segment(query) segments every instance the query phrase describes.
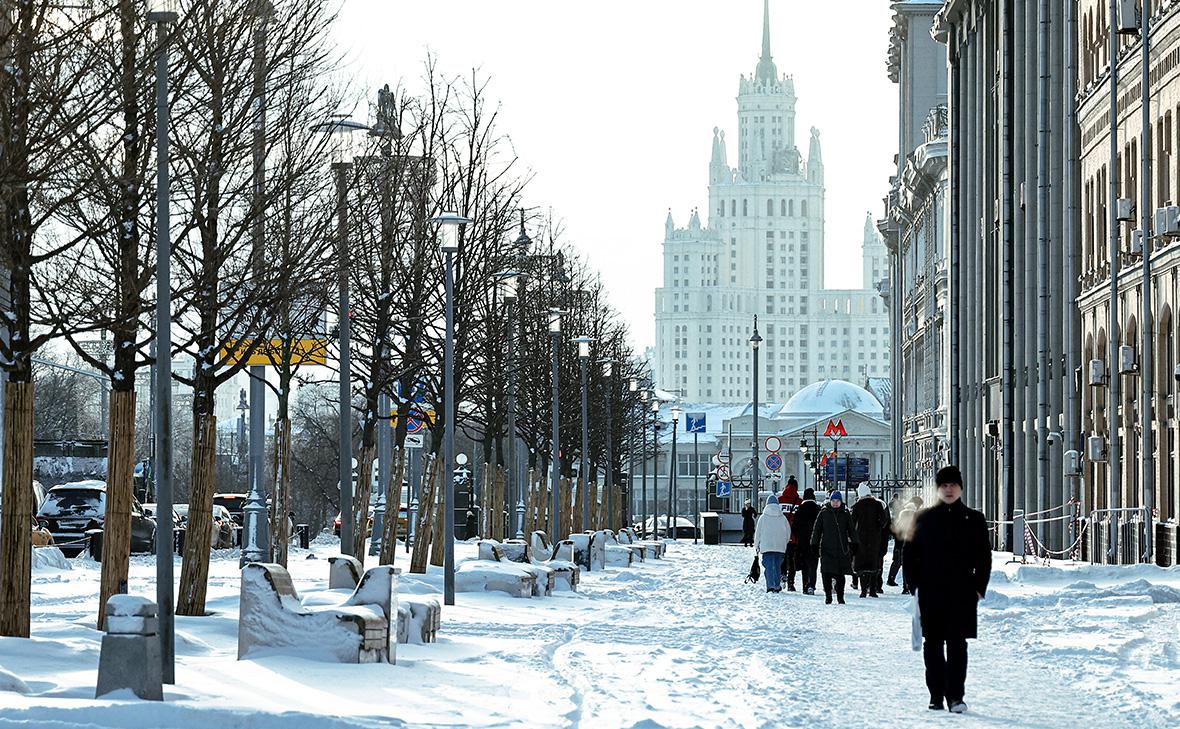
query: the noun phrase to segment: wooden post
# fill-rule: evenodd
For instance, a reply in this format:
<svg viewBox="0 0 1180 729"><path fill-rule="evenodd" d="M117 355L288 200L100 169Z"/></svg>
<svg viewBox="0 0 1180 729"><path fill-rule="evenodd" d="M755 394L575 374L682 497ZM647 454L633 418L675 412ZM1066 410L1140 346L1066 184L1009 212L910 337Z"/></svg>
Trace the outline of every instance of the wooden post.
<svg viewBox="0 0 1180 729"><path fill-rule="evenodd" d="M435 491L435 472L439 462L437 458L432 460L426 468L419 495L418 506L418 511L416 515L415 540L411 561L411 573L425 574L430 550L433 522Z"/></svg>
<svg viewBox="0 0 1180 729"><path fill-rule="evenodd" d="M110 395L108 469L106 479L106 501L103 525L102 557L97 625L98 630L105 630L105 605L110 595L127 593L131 535L131 506L134 496L133 476L135 460L135 427L136 399L134 391L113 390Z"/></svg>
<svg viewBox="0 0 1180 729"><path fill-rule="evenodd" d="M446 502L445 478L453 478L453 473L447 473L445 468L440 467L435 470L435 477L434 498L435 506L432 531L434 536L430 549L430 564L436 566L443 566L444 562L445 540L445 531L443 519L447 517L447 510L449 506Z"/></svg>
<svg viewBox="0 0 1180 729"><path fill-rule="evenodd" d="M386 489L386 512L385 523L382 537L379 561L380 565L391 565L395 563L397 537L399 531L398 522L404 476L406 448L397 448L395 453L394 466L390 475L390 483L381 485Z"/></svg>
<svg viewBox="0 0 1180 729"><path fill-rule="evenodd" d="M288 558L288 549L291 537L287 515L291 510L290 492L291 488L290 470L291 448L291 422L289 418L283 418L275 421L274 470L273 486L271 498L275 515L272 524L272 533L274 541L274 559L279 565L287 566Z"/></svg>
<svg viewBox="0 0 1180 729"><path fill-rule="evenodd" d="M358 466L356 489L354 493L353 505L355 513L354 526L353 554L363 565L368 552L367 547L369 531L369 505L372 487L373 466L376 454L375 444L362 444Z"/></svg>
<svg viewBox="0 0 1180 729"><path fill-rule="evenodd" d="M3 444L4 453L3 492L0 528L0 635L27 638L30 633L31 566L31 524L34 514L32 483L33 461L33 422L34 386L32 382L10 382L5 385Z"/></svg>

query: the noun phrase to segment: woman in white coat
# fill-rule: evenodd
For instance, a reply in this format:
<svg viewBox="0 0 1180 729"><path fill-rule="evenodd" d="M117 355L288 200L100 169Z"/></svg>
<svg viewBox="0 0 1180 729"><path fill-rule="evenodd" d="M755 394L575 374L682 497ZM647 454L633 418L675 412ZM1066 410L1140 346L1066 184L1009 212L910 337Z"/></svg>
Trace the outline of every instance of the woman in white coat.
<svg viewBox="0 0 1180 729"><path fill-rule="evenodd" d="M790 538L790 525L773 493L768 499L762 513L757 520L754 536L754 547L757 553L761 555L767 592L781 592L781 568Z"/></svg>

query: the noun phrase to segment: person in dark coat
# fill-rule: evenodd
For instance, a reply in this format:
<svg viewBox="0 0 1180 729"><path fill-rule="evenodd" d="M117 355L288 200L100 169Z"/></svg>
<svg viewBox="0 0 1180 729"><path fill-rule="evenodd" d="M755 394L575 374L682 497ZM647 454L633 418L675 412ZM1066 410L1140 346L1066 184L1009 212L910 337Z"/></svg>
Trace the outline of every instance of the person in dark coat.
<svg viewBox="0 0 1180 729"><path fill-rule="evenodd" d="M758 513L752 506L750 501L746 499L744 507L741 512L743 520L743 529L742 542L743 546L753 547L754 535Z"/></svg>
<svg viewBox="0 0 1180 729"><path fill-rule="evenodd" d="M795 510L792 537L796 539L799 570L802 574L803 594L815 595L818 561L818 547L812 545L811 538L813 529L821 509L816 502L814 490L808 487L804 492L802 502Z"/></svg>
<svg viewBox="0 0 1180 729"><path fill-rule="evenodd" d="M894 544L893 559L890 570L888 584L892 586L897 586L896 577L900 569L902 576L902 594L910 594L911 590L906 580L906 573L904 569L904 561L905 545L912 539L917 513L922 509L924 502L920 496L914 496L903 506L894 521L892 528L894 536Z"/></svg>
<svg viewBox="0 0 1180 729"><path fill-rule="evenodd" d="M990 577L992 555L987 524L983 514L962 504L962 476L957 466L946 466L936 474L939 502L918 515L912 540L905 548L904 565L906 581L917 596L924 644L923 651L931 709L942 710L944 698L949 711L960 714L967 709L963 700L967 666L967 640L977 638L977 603L984 598Z"/></svg>
<svg viewBox="0 0 1180 729"><path fill-rule="evenodd" d="M832 604L833 582L838 604L845 604L844 595L845 575L852 572L852 557L857 547L857 538L848 509L844 506L841 492L833 491L829 498L829 503L821 510L812 531L811 544L819 547L820 568L824 581L826 604Z"/></svg>
<svg viewBox="0 0 1180 729"><path fill-rule="evenodd" d="M878 597L877 574L882 564L883 554L882 545L888 532L889 522L888 512L884 504L872 496L867 484L862 483L858 488L858 500L852 508L851 514L859 546L854 559L853 568L860 576L860 597Z"/></svg>
<svg viewBox="0 0 1180 729"><path fill-rule="evenodd" d="M793 529L794 525L795 511L802 502L798 492L798 484L795 476L791 474L783 491L777 499L784 515ZM783 563L783 572L787 580L787 589L791 592L796 591L795 584L795 576L800 562L799 557L799 547L796 536L792 530L791 537Z"/></svg>

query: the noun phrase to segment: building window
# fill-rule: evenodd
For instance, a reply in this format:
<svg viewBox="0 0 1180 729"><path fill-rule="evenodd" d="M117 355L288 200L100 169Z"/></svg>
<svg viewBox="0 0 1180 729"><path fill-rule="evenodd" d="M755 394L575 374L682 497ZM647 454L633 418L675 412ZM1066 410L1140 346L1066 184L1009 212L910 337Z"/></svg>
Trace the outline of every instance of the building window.
<svg viewBox="0 0 1180 729"><path fill-rule="evenodd" d="M801 217L808 217L808 204L806 200L801 200Z"/></svg>
<svg viewBox="0 0 1180 729"><path fill-rule="evenodd" d="M774 215L774 207L773 200L768 199L766 204L767 212L768 217Z"/></svg>
<svg viewBox="0 0 1180 729"><path fill-rule="evenodd" d="M742 214L743 217L748 216L748 199L743 199L743 203Z"/></svg>
<svg viewBox="0 0 1180 729"><path fill-rule="evenodd" d="M787 214L787 201L784 199L780 201L780 215L785 217Z"/></svg>

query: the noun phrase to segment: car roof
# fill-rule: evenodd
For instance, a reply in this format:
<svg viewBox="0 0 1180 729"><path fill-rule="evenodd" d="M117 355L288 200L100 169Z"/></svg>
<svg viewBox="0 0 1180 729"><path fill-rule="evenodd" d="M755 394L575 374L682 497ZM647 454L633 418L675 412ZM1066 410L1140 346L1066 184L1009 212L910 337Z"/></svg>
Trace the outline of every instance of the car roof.
<svg viewBox="0 0 1180 729"><path fill-rule="evenodd" d="M83 481L71 482L52 487L49 491L70 490L100 490L105 491L106 487L105 482L96 480L85 480Z"/></svg>

